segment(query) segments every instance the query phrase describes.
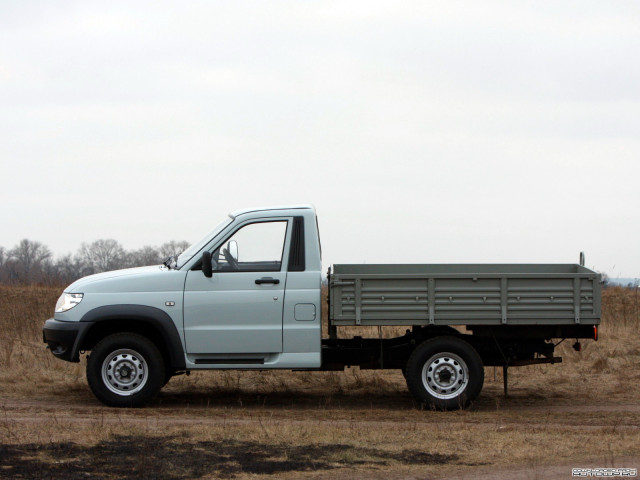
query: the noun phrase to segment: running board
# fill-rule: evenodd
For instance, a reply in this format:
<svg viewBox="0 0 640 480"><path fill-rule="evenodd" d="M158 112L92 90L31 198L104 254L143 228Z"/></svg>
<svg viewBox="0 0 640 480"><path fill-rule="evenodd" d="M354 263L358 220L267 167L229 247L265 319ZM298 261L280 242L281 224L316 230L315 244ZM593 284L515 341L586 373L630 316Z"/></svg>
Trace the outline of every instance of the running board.
<svg viewBox="0 0 640 480"><path fill-rule="evenodd" d="M264 358L205 358L203 359L196 359L194 363L197 364L215 364L238 365L243 365L250 364L255 365L264 364Z"/></svg>

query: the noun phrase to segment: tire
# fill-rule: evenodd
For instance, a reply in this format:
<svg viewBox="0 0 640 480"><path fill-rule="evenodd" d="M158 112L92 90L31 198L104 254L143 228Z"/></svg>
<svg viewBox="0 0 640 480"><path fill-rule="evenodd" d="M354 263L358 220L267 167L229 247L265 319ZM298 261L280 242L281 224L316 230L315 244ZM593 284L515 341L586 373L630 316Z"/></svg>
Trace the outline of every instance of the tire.
<svg viewBox="0 0 640 480"><path fill-rule="evenodd" d="M165 374L163 382L163 387L168 383L175 374L175 370L174 372L173 368L167 367L165 370Z"/></svg>
<svg viewBox="0 0 640 480"><path fill-rule="evenodd" d="M479 394L482 388L484 380L484 368L480 357L473 347L468 343L458 338L449 336L431 338L420 344L412 353L408 360L406 368L406 379L409 390L422 408L434 408L440 410L453 410L467 407Z"/></svg>
<svg viewBox="0 0 640 480"><path fill-rule="evenodd" d="M86 370L89 387L97 398L106 405L116 407L139 407L145 404L161 389L165 382L165 366L163 358L159 350L154 343L145 337L134 333L118 333L106 337L95 346L88 359Z"/></svg>

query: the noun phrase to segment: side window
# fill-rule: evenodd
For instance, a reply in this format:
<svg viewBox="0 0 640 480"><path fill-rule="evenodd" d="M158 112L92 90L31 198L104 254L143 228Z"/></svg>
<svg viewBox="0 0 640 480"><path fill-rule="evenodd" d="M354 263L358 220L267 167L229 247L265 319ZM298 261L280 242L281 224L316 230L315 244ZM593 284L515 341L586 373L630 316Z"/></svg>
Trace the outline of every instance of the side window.
<svg viewBox="0 0 640 480"><path fill-rule="evenodd" d="M259 272L280 271L281 267L287 227L287 221L276 221L272 222L259 222L246 225L237 231L218 249L214 251L212 255L214 271L234 271Z"/></svg>

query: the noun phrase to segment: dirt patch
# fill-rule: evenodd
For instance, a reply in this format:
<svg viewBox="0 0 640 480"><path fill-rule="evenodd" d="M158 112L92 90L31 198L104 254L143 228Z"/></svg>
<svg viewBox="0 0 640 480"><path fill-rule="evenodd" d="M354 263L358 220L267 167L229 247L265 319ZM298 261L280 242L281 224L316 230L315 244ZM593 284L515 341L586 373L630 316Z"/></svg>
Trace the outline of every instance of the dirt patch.
<svg viewBox="0 0 640 480"><path fill-rule="evenodd" d="M269 445L248 441L192 441L179 437L118 436L91 446L87 446L69 442L48 444L0 445L0 476L8 478L27 478L34 479L65 478L70 480L91 478L100 479L128 478L177 480L215 475L221 478L234 478L239 474L274 474L311 471L317 472L361 465L376 466L387 466L391 464L418 465L440 465L454 462L459 458L455 455L434 454L413 450L391 452L373 448L363 448L340 444L311 444L292 447L288 445Z"/></svg>

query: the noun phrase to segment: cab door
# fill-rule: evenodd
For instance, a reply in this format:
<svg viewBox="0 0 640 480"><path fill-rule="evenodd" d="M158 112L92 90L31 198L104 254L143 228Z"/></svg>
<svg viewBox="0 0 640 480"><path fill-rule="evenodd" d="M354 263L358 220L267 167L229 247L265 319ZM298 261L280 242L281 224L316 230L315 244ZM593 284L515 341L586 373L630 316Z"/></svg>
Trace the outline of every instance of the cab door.
<svg viewBox="0 0 640 480"><path fill-rule="evenodd" d="M201 270L192 270L187 273L184 296L184 329L187 354L282 353L283 308L287 274L287 255L289 240L288 236L290 218L265 219L254 219L242 224L212 251L213 273L212 278L207 278Z"/></svg>

